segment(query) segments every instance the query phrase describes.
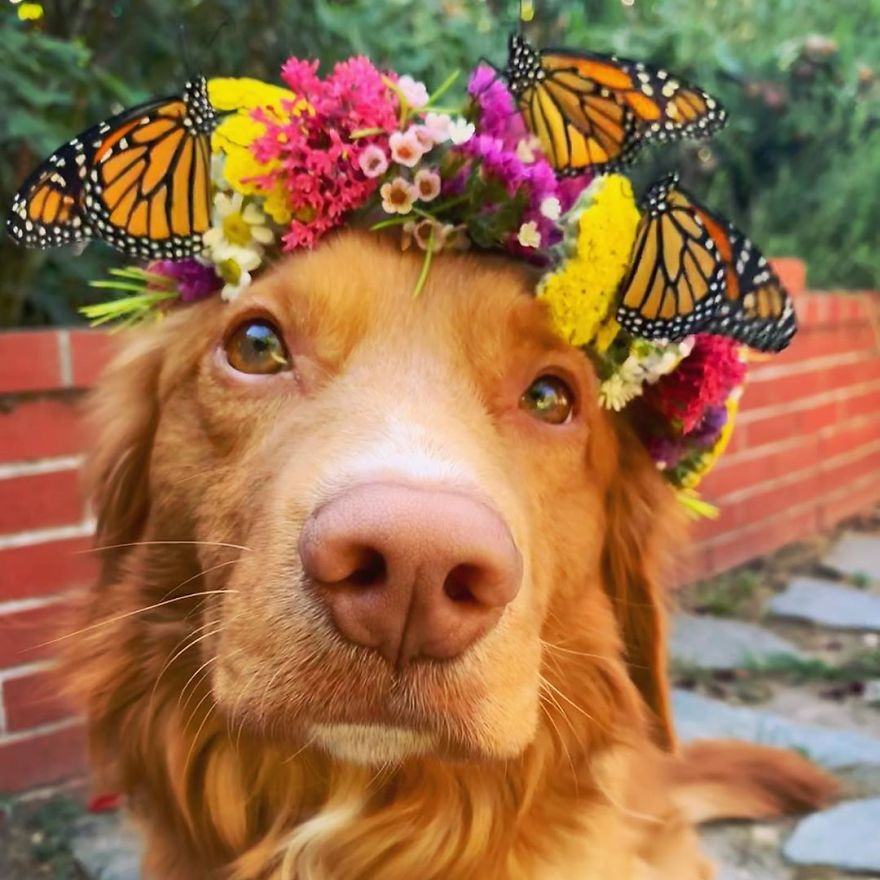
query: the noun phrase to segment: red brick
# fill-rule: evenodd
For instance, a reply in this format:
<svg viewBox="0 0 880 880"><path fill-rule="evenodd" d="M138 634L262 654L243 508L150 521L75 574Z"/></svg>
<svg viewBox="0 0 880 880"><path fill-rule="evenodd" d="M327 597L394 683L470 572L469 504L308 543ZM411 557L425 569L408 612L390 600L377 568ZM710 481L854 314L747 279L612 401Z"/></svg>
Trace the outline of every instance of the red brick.
<svg viewBox="0 0 880 880"><path fill-rule="evenodd" d="M108 332L96 330L70 330L70 346L71 350L73 383L75 387L82 388L92 387L117 347L117 343Z"/></svg>
<svg viewBox="0 0 880 880"><path fill-rule="evenodd" d="M60 672L56 669L40 671L7 679L1 687L7 722L7 730L14 733L27 729L56 722L72 715L74 710L63 695L63 682Z"/></svg>
<svg viewBox="0 0 880 880"><path fill-rule="evenodd" d="M58 645L52 641L67 632L68 608L63 602L57 601L26 610L3 613L3 605L0 605L0 669L30 663L50 657L57 653Z"/></svg>
<svg viewBox="0 0 880 880"><path fill-rule="evenodd" d="M784 477L790 474L814 469L819 461L819 446L815 435L803 435L796 443L778 451L768 453L763 456L737 461L733 459L726 461L724 456L707 477L700 490L709 498L723 503L724 495L754 486L761 486L772 480Z"/></svg>
<svg viewBox="0 0 880 880"><path fill-rule="evenodd" d="M794 439L808 433L817 431L836 422L838 414L838 402L833 400L811 407L807 405L789 412L768 415L757 419L743 419L747 424L749 449L754 449L764 445Z"/></svg>
<svg viewBox="0 0 880 880"><path fill-rule="evenodd" d="M92 540L89 536L0 550L0 602L11 599L33 598L86 585L95 579L97 572L97 559L94 553L89 552L92 546Z"/></svg>
<svg viewBox="0 0 880 880"><path fill-rule="evenodd" d="M866 483L854 489L850 487L843 487L843 491L834 494L830 493L821 499L819 512L821 528L827 529L831 528L843 519L861 511L865 511L880 502L880 472Z"/></svg>
<svg viewBox="0 0 880 880"><path fill-rule="evenodd" d="M0 393L9 393L55 389L60 387L59 355L56 331L48 330L38 331L12 331L0 332Z"/></svg>
<svg viewBox="0 0 880 880"><path fill-rule="evenodd" d="M846 397L839 402L839 419L845 419L860 416L874 416L880 419L880 388L876 388L854 395Z"/></svg>
<svg viewBox="0 0 880 880"><path fill-rule="evenodd" d="M35 787L57 783L84 773L87 767L86 754L86 739L83 727L78 723L61 729L8 743L0 743L0 792L15 793Z"/></svg>
<svg viewBox="0 0 880 880"><path fill-rule="evenodd" d="M845 422L835 426L825 435L819 438L819 447L822 460L827 460L856 449L880 441L880 418L868 420L858 419L853 422Z"/></svg>
<svg viewBox="0 0 880 880"><path fill-rule="evenodd" d="M0 480L0 534L17 532L57 525L73 524L82 521L84 506L78 469L53 472L16 477Z"/></svg>
<svg viewBox="0 0 880 880"><path fill-rule="evenodd" d="M23 400L13 403L8 410L0 410L0 462L14 462L75 454L84 451L85 443L82 433L80 408L75 398Z"/></svg>
<svg viewBox="0 0 880 880"><path fill-rule="evenodd" d="M770 262L785 287L795 296L801 293L806 288L806 266L803 260L791 257L773 258Z"/></svg>

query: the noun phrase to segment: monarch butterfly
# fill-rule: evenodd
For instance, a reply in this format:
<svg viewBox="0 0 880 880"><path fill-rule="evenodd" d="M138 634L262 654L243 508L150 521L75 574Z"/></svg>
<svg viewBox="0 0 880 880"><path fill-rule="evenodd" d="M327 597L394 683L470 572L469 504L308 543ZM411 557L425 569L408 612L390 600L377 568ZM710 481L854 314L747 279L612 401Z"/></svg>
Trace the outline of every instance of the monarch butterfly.
<svg viewBox="0 0 880 880"><path fill-rule="evenodd" d="M546 154L556 169L568 173L580 173L587 170L608 171L629 164L646 141L708 136L723 127L727 114L717 101L705 92L662 69L638 62L603 54L562 49L535 50L520 33L510 36L509 58L504 76L529 129L538 137Z"/></svg>
<svg viewBox="0 0 880 880"><path fill-rule="evenodd" d="M697 202L678 186L678 174L673 174L652 185L642 201L643 214L637 232L628 274L624 280L617 320L626 329L639 337L679 339L696 331L724 334L761 351L780 351L786 347L796 331L796 321L790 297L762 255L745 235Z"/></svg>
<svg viewBox="0 0 880 880"><path fill-rule="evenodd" d="M210 224L210 135L219 120L208 98L206 78L199 77L187 83L181 96L156 99L129 109L83 132L56 151L29 177L14 198L7 220L8 234L26 247L48 248L97 237L131 256L155 259L178 259L202 251L202 235Z"/></svg>

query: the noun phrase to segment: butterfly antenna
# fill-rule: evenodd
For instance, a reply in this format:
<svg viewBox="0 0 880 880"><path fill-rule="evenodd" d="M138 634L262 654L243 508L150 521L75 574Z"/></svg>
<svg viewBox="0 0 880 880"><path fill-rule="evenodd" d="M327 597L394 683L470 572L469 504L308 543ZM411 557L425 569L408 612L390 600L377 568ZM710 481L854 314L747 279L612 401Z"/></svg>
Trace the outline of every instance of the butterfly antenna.
<svg viewBox="0 0 880 880"><path fill-rule="evenodd" d="M207 48L212 48L223 29L232 24L232 17L227 16L215 29L207 43Z"/></svg>
<svg viewBox="0 0 880 880"><path fill-rule="evenodd" d="M189 53L187 28L185 23L181 21L178 27L178 40L181 56L186 73L187 81L192 79L196 76L196 71Z"/></svg>

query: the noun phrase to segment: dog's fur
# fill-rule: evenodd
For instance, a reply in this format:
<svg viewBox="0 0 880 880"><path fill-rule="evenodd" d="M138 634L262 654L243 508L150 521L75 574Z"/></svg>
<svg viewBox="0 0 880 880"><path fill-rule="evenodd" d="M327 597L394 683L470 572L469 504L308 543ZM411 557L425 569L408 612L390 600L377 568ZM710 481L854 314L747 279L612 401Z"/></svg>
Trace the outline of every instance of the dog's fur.
<svg viewBox="0 0 880 880"><path fill-rule="evenodd" d="M770 816L827 802L835 790L831 779L794 754L730 743L708 743L676 750L669 714L661 578L665 554L681 540L675 498L623 421L598 408L595 377L586 358L553 334L527 268L487 257L449 256L436 260L420 298L412 297L420 260L374 238L350 232L282 263L233 305L212 301L189 307L129 341L100 384L92 407L98 432L91 468L104 573L85 603L72 654L76 688L85 702L99 783L125 793L146 834L149 876L169 880L288 878L323 880L708 878L712 871L699 854L692 823L721 816ZM303 576L296 548L300 528L314 506L357 482L376 477L451 487L478 495L502 515L523 558L524 585L495 628L456 661L416 663L397 673L375 652L346 643L334 630ZM223 358L223 340L244 318L270 315L286 337L296 370L267 378L235 375ZM517 405L525 388L547 369L565 378L577 395L576 413L569 425L546 425Z"/></svg>

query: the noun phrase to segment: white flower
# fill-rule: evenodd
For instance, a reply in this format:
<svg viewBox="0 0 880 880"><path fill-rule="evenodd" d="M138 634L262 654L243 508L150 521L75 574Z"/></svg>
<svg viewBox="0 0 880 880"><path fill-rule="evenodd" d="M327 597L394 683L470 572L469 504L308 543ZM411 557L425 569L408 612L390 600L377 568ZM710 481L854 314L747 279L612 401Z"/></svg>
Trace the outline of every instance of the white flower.
<svg viewBox="0 0 880 880"><path fill-rule="evenodd" d="M394 180L384 183L380 189L383 210L390 214L405 214L409 213L418 195L417 191L409 181L402 177L398 176Z"/></svg>
<svg viewBox="0 0 880 880"><path fill-rule="evenodd" d="M397 82L397 86L407 103L414 109L418 110L425 106L429 100L429 95L425 85L422 82L414 80L410 75L402 75Z"/></svg>
<svg viewBox="0 0 880 880"><path fill-rule="evenodd" d="M473 123L469 123L461 117L451 121L448 128L449 138L454 145L462 145L471 139L475 133L475 127Z"/></svg>
<svg viewBox="0 0 880 880"><path fill-rule="evenodd" d="M424 202L430 202L437 198L441 190L441 176L435 171L428 168L422 168L416 174L414 180L414 186L417 191L419 199Z"/></svg>
<svg viewBox="0 0 880 880"><path fill-rule="evenodd" d="M211 154L211 164L210 173L211 181L215 189L228 192L231 188L225 176L225 153L218 151Z"/></svg>
<svg viewBox="0 0 880 880"><path fill-rule="evenodd" d="M559 220L561 215L561 205L559 199L552 196L548 196L541 201L540 208L540 213L546 218L555 222Z"/></svg>
<svg viewBox="0 0 880 880"><path fill-rule="evenodd" d="M250 271L241 266L236 260L230 258L216 264L216 270L225 283L221 291L221 298L225 301L230 302L236 299L250 285L252 278Z"/></svg>
<svg viewBox="0 0 880 880"><path fill-rule="evenodd" d="M389 144L393 161L404 166L412 168L417 164L426 151L424 143L412 127L405 132L396 131L389 137Z"/></svg>
<svg viewBox="0 0 880 880"><path fill-rule="evenodd" d="M274 241L274 234L265 215L255 203L244 204L244 196L240 193L229 194L218 191L214 197L213 226L204 234L204 242L210 252L212 262L218 263L231 258L245 269L255 268L260 264L264 247Z"/></svg>
<svg viewBox="0 0 880 880"><path fill-rule="evenodd" d="M389 164L385 151L376 145L369 145L363 151L358 159L359 166L366 177L371 178L381 177L387 170Z"/></svg>
<svg viewBox="0 0 880 880"><path fill-rule="evenodd" d="M431 137L436 145L450 140L450 127L452 123L452 119L449 115L430 112L425 115L422 127Z"/></svg>
<svg viewBox="0 0 880 880"><path fill-rule="evenodd" d="M518 141L516 146L515 153L517 157L525 164L530 164L535 162L537 158L537 151L540 146L540 142L534 135L530 135Z"/></svg>
<svg viewBox="0 0 880 880"><path fill-rule="evenodd" d="M600 401L603 407L619 412L633 399L640 393L640 385L629 384L619 372L615 372L600 385L599 394Z"/></svg>
<svg viewBox="0 0 880 880"><path fill-rule="evenodd" d="M538 248L541 244L541 237L536 221L529 221L522 224L518 232L517 239L521 246L529 248Z"/></svg>

